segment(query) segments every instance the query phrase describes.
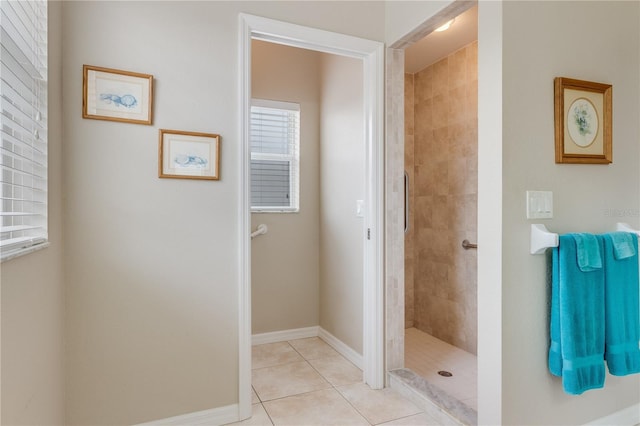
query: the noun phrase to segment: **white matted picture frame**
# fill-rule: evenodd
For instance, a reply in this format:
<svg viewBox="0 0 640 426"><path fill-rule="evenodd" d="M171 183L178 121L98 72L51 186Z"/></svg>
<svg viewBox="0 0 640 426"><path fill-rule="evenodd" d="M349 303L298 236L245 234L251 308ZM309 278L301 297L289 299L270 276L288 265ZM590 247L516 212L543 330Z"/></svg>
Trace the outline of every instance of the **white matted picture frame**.
<svg viewBox="0 0 640 426"><path fill-rule="evenodd" d="M554 104L555 116L555 163L592 164L608 164L612 162L613 153L612 142L612 85L561 77L557 77L554 81L555 100Z"/></svg>
<svg viewBox="0 0 640 426"><path fill-rule="evenodd" d="M220 136L217 134L160 129L159 134L159 178L167 178L213 180L220 180Z"/></svg>
<svg viewBox="0 0 640 426"><path fill-rule="evenodd" d="M83 65L83 118L123 122L148 125L152 124L153 80L152 75L87 65Z"/></svg>

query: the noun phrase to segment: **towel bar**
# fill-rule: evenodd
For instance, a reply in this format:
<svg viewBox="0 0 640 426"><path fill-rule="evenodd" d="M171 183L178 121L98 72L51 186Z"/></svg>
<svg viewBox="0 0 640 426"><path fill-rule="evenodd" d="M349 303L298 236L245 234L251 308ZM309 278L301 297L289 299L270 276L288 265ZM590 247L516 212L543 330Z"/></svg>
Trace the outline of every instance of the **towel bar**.
<svg viewBox="0 0 640 426"><path fill-rule="evenodd" d="M256 231L252 232L251 235L251 239L253 239L258 236L266 234L268 232L268 228L266 224L261 224L257 226Z"/></svg>
<svg viewBox="0 0 640 426"><path fill-rule="evenodd" d="M549 232L545 226L546 225L538 224L532 224L531 227L530 254L543 254L547 248L552 247L557 247L559 244L559 234Z"/></svg>
<svg viewBox="0 0 640 426"><path fill-rule="evenodd" d="M472 249L477 249L477 244L471 243L466 239L462 241L462 246L465 250Z"/></svg>
<svg viewBox="0 0 640 426"><path fill-rule="evenodd" d="M626 223L617 223L616 226L616 231L634 233L640 236L640 231L632 228Z"/></svg>
<svg viewBox="0 0 640 426"><path fill-rule="evenodd" d="M557 233L553 233L548 230L544 224L531 224L530 254L543 254L547 248L557 247L559 243L559 236ZM627 223L616 223L616 231L634 233L640 236L640 231L632 228Z"/></svg>

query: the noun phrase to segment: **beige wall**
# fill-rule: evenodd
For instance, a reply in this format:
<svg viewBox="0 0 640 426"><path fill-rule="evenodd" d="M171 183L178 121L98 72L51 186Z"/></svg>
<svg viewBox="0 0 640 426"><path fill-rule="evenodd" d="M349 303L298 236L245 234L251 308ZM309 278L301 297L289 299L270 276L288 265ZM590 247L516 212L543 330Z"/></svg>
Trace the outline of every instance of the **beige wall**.
<svg viewBox="0 0 640 426"><path fill-rule="evenodd" d="M385 3L368 2L210 2L66 2L62 8L64 88L64 186L66 342L67 424L128 424L237 402L237 172L237 12L241 11L377 40L384 40ZM504 82L493 92L490 85L481 86L480 97L488 104L504 102L504 114L481 125L480 176L486 196L480 201L487 255L503 251L496 274L482 267L480 286L484 348L479 348L481 417L496 419L495 405L484 398L502 394L499 414L505 424L581 424L638 402L638 377L608 378L605 389L574 398L562 394L560 382L546 371L547 317L544 257L527 255L529 222L524 219L524 190L549 188L555 192L556 216L547 226L560 232L611 230L618 218L604 216L609 209L638 209L638 4L633 2L586 2L579 5L558 2L480 4L480 62L505 64L484 81L493 82L504 72ZM62 251L54 244L50 249L2 264L2 423L59 424L62 413L61 322L62 273L59 266ZM560 75L614 83L614 164L607 166L554 165L553 160L552 79ZM152 127L80 119L82 63L149 72L157 76L156 116ZM157 129L162 127L221 132L222 136L222 181L214 183L156 179ZM61 136L51 128L51 241L61 241L60 212ZM387 33L405 34L422 13L409 20L387 19ZM617 25L601 27L602 15ZM52 108L50 119L59 118L60 109ZM494 178L504 175L504 182L492 187ZM625 217L632 225L639 226L637 217ZM113 31L113 22L130 31ZM495 161L504 150L504 167ZM580 32L582 44L569 35ZM408 2L420 7L429 7L426 2ZM586 27L602 28L595 32L581 31ZM504 217L504 229L494 226Z"/></svg>
<svg viewBox="0 0 640 426"><path fill-rule="evenodd" d="M412 181L410 211L414 223L407 235L405 243L405 300L414 305L405 307L416 328L472 353L476 353L477 338L476 269L476 251L462 249L461 242L466 239L475 244L477 240L477 41L460 49L417 73L409 81L406 87L414 87L414 92L405 99L406 111L415 115L406 125L405 165ZM414 108L408 107L413 99Z"/></svg>
<svg viewBox="0 0 640 426"><path fill-rule="evenodd" d="M319 170L320 58L322 54L313 51L253 40L252 45L252 97L257 98L299 103L301 122L300 151L300 213L252 213L252 229L263 223L268 226L268 233L252 240L252 330L253 334L315 326L319 325Z"/></svg>
<svg viewBox="0 0 640 426"><path fill-rule="evenodd" d="M364 200L364 165L365 161L363 97L363 64L360 60L332 55L324 55L322 61L321 91L322 95L321 118L321 184L320 251L320 325L325 329L357 352L362 354L363 327L363 218L356 217L356 200Z"/></svg>
<svg viewBox="0 0 640 426"><path fill-rule="evenodd" d="M362 348L362 219L355 217L356 199L364 199L364 154L362 88L362 63L358 60L272 44L253 41L252 86L253 97L297 102L301 102L301 211L297 214L252 214L252 227L264 222L269 226L269 233L252 241L252 308L253 334L319 325L361 354Z"/></svg>
<svg viewBox="0 0 640 426"><path fill-rule="evenodd" d="M587 2L503 2L502 67L503 137L502 224L502 350L503 424L581 424L638 403L640 399L640 376L616 377L607 374L604 389L587 392L577 397L563 393L560 379L550 375L547 369L549 290L546 280L546 256L529 255L530 223L542 222L525 218L525 190L549 190L554 192L554 219L542 221L553 232L606 232L614 230L616 221L626 221L638 229L640 136L638 120L640 113L640 46L639 42L640 6L637 2ZM554 164L553 80L557 75L613 84L613 165L572 165ZM632 212L620 218L610 212ZM613 25L602 26L603 17ZM600 28L596 32L585 29Z"/></svg>
<svg viewBox="0 0 640 426"><path fill-rule="evenodd" d="M63 5L65 165L65 227L66 308L67 422L71 424L130 424L238 403L238 212L240 147L238 131L238 12L243 12L376 40L384 39L384 3L370 2L68 2ZM81 64L97 65L153 74L157 82L154 103L154 124L149 126L81 119ZM159 128L212 132L221 134L221 181L157 179L157 141Z"/></svg>
<svg viewBox="0 0 640 426"><path fill-rule="evenodd" d="M48 224L50 247L3 263L0 267L1 297L1 333L2 337L1 356L1 423L5 425L59 425L64 423L64 375L63 362L64 322L64 283L62 267L63 246L61 169L62 159L62 122L61 53L61 3L52 1L49 5L49 68L48 75L49 81L48 146L49 160L48 185L49 219Z"/></svg>

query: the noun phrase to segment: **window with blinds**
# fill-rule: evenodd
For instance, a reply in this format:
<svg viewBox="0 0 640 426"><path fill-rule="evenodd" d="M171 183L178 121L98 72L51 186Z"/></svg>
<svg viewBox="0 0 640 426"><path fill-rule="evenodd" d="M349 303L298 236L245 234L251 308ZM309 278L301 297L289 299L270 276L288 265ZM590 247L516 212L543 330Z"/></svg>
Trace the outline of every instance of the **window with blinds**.
<svg viewBox="0 0 640 426"><path fill-rule="evenodd" d="M299 150L300 128L300 111L299 104L284 102L261 100L252 100L250 127L251 167L251 209L255 212L299 212Z"/></svg>
<svg viewBox="0 0 640 426"><path fill-rule="evenodd" d="M1 126L0 167L1 171L0 190L1 209L0 214L0 258L4 260L45 245L48 237L47 228L47 0L30 1L0 0L1 51L0 56L0 90Z"/></svg>

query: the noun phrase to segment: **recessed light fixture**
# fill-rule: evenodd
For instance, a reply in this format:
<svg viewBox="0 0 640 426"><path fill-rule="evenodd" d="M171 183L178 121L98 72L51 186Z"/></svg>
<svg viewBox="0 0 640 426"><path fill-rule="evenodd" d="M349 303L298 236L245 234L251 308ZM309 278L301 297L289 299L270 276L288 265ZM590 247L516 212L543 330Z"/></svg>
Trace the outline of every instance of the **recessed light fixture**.
<svg viewBox="0 0 640 426"><path fill-rule="evenodd" d="M434 31L438 32L441 32L446 30L449 29L454 22L455 20L455 18L447 22L443 25L439 27Z"/></svg>

